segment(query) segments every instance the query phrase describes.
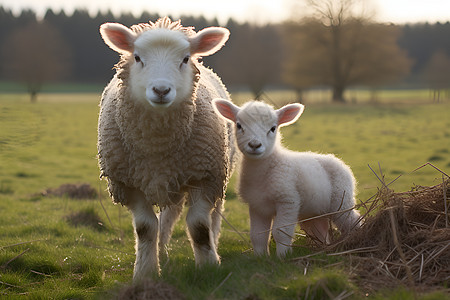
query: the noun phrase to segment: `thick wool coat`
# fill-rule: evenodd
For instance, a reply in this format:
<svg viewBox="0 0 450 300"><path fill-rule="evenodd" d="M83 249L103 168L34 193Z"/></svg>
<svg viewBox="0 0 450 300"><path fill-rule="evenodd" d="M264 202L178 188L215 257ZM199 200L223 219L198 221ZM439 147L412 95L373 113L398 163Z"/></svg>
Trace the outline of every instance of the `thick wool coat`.
<svg viewBox="0 0 450 300"><path fill-rule="evenodd" d="M229 99L229 95L219 77L211 70L200 64L196 65L196 77L192 91L192 97L171 107L163 113L148 108L149 104L138 102L131 98L127 86L127 64L122 57L122 63L118 64L118 72L105 89L102 96L98 127L98 154L101 176L107 179L109 192L115 203L127 205L124 189L131 188L139 189L144 193L149 204L155 204L161 207L178 203L189 188L200 188L205 196L213 202L224 197L224 189L230 174L229 129L225 121L215 114L210 101L217 97Z"/></svg>

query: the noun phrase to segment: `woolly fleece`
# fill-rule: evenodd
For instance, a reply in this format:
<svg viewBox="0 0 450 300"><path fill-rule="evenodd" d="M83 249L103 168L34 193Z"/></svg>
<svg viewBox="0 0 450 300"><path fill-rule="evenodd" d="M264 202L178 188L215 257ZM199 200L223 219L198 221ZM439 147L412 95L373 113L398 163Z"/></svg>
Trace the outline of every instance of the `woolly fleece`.
<svg viewBox="0 0 450 300"><path fill-rule="evenodd" d="M229 95L220 79L215 73L198 62L194 62L195 80L192 89L192 98L171 107L163 114L149 109L142 103L130 99L128 89L128 75L131 58L123 55L120 62L116 65L117 73L105 89L102 96L98 128L98 154L101 177L106 177L109 192L115 203L128 204L125 194L127 188L136 188L144 193L149 204L155 204L161 207L180 202L188 188L194 187L201 188L205 196L213 202L223 197L230 171L229 146L230 142L226 122L216 115L211 105L211 100L217 97L229 99ZM157 27L167 27L173 30L180 30L187 35L192 34L192 29L168 24L142 24L131 27L137 33Z"/></svg>

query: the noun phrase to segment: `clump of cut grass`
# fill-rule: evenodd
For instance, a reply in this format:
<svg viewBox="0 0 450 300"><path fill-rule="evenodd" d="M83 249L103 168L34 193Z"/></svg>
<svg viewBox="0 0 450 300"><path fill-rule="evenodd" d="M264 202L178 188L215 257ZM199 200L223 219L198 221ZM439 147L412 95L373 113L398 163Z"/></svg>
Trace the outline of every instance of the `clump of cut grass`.
<svg viewBox="0 0 450 300"><path fill-rule="evenodd" d="M450 180L447 174L443 173L443 183L432 186L415 186L411 191L396 193L391 190L384 184L375 197L364 204L369 206L368 214L362 227L355 230L330 246L328 250L336 251L351 256L351 263L360 283L368 290L378 290L382 288L394 288L402 285L418 291L429 291L435 289L448 289L448 280L450 276L450 269L449 265L450 257L450 221L448 212L449 206Z"/></svg>
<svg viewBox="0 0 450 300"><path fill-rule="evenodd" d="M56 188L49 188L42 192L42 196L66 197L73 199L94 199L98 198L98 194L96 190L88 184L63 184Z"/></svg>
<svg viewBox="0 0 450 300"><path fill-rule="evenodd" d="M19 171L15 173L15 176L19 178L26 178L35 177L36 175L21 171Z"/></svg>
<svg viewBox="0 0 450 300"><path fill-rule="evenodd" d="M1 181L0 184L0 194L13 194L14 192L14 190L8 185L3 181Z"/></svg>
<svg viewBox="0 0 450 300"><path fill-rule="evenodd" d="M96 230L103 231L105 228L101 219L94 209L92 208L87 208L76 212L74 212L70 214L65 217L66 221L73 226L77 227L80 226L86 226Z"/></svg>
<svg viewBox="0 0 450 300"><path fill-rule="evenodd" d="M428 160L429 161L433 162L434 161L442 161L446 159L443 156L439 155L433 155L429 157Z"/></svg>

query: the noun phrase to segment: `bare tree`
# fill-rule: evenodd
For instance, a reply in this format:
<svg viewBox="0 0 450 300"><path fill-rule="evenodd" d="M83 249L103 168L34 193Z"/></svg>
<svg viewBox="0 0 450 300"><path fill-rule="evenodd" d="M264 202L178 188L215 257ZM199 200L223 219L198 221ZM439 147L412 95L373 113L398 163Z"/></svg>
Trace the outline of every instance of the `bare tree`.
<svg viewBox="0 0 450 300"><path fill-rule="evenodd" d="M32 22L25 26L12 32L6 40L3 46L2 53L2 58L4 66L5 77L14 80L22 82L26 85L31 101L35 102L37 98L37 94L41 91L43 84L61 79L69 73L70 69L70 50L64 42L61 36L56 29L43 22Z"/></svg>
<svg viewBox="0 0 450 300"><path fill-rule="evenodd" d="M331 77L329 65L328 50L325 46L326 42L323 36L324 29L323 24L306 18L302 23L295 23L293 22L284 24L283 36L284 40L286 58L283 63L283 80L297 91L300 99L303 90L316 86L330 83L328 79Z"/></svg>
<svg viewBox="0 0 450 300"><path fill-rule="evenodd" d="M433 101L440 102L440 91L446 89L450 88L450 58L443 50L439 50L434 53L425 67L423 73L425 81L433 92Z"/></svg>
<svg viewBox="0 0 450 300"><path fill-rule="evenodd" d="M330 85L333 91L332 100L336 102L345 102L344 95L345 89L351 85L358 84L374 85L388 82L404 75L409 71L410 63L405 53L401 51L397 44L398 32L394 26L375 24L370 17L362 13L357 13L356 8L362 1L352 0L308 0L309 5L313 10L312 17L306 18L299 22L292 22L286 25L285 39L288 50L288 57L287 62L290 66L285 66L285 79L298 89L320 84Z"/></svg>
<svg viewBox="0 0 450 300"><path fill-rule="evenodd" d="M331 74L331 83L333 87L333 101L340 102L344 101L343 95L347 82L350 70L354 64L354 59L352 55L349 55L345 52L354 52L357 46L344 43L351 42L358 38L358 30L351 30L356 28L348 26L349 23L360 22L364 20L363 16L358 17L353 15L353 8L355 4L355 0L308 0L309 5L315 10L316 19L325 25L330 35L330 39L327 46L329 51ZM353 35L352 39L349 35ZM347 38L347 41L343 40Z"/></svg>

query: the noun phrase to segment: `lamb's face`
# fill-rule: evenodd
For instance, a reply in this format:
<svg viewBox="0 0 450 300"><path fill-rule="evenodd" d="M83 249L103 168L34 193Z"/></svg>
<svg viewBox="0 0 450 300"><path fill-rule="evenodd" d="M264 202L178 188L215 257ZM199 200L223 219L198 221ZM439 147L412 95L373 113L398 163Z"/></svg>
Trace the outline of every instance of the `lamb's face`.
<svg viewBox="0 0 450 300"><path fill-rule="evenodd" d="M190 44L186 36L182 32L160 28L162 29L149 30L144 32L138 37L134 43L133 59L134 61L130 68L130 74L129 85L133 98L139 101L145 102L156 108L166 108L191 95L192 91L194 76L193 66L191 61Z"/></svg>
<svg viewBox="0 0 450 300"><path fill-rule="evenodd" d="M279 140L278 127L291 124L297 120L304 110L304 106L298 103L286 105L276 111L270 106L262 102L256 101L252 101L248 102L241 108L235 105L231 102L227 100L217 98L212 101L213 106L218 114L227 119L235 123L236 135L236 139L240 150L247 158L254 159L260 159L269 156L278 146Z"/></svg>
<svg viewBox="0 0 450 300"><path fill-rule="evenodd" d="M278 118L276 112L270 107L264 103L252 101L243 106L241 110L237 113L235 126L237 143L240 150L246 157L253 159L258 159L266 157L272 153L277 140L278 130Z"/></svg>

